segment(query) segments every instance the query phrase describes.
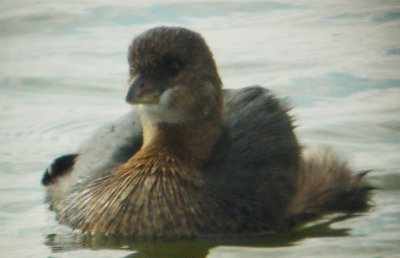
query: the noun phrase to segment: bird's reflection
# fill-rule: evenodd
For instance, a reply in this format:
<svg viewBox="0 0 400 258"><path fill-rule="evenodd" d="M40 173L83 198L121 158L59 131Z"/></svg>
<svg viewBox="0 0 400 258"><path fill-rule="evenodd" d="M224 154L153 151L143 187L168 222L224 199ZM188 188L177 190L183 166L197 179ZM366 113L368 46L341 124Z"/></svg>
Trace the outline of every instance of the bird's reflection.
<svg viewBox="0 0 400 258"><path fill-rule="evenodd" d="M124 237L104 236L74 233L51 234L47 235L45 244L49 246L54 253L62 253L82 249L97 250L101 249L122 250L132 251L132 253L123 257L149 258L167 257L184 258L190 257L197 258L203 258L207 256L212 248L219 246L233 246L256 247L285 247L292 246L298 241L308 238L335 237L342 237L350 235L351 228L331 228L332 223L338 222L358 216L357 214L335 214L335 216L314 221L312 224L305 224L293 230L277 234L269 234L248 236L210 237L180 240L140 240Z"/></svg>

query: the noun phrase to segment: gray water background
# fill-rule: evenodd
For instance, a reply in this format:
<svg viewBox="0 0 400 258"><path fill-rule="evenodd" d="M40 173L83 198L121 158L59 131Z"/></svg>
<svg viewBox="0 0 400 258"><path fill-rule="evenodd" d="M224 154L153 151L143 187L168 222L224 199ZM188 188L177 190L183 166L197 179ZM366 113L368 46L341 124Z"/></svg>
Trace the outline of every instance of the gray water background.
<svg viewBox="0 0 400 258"><path fill-rule="evenodd" d="M400 257L400 1L360 1L356 0L314 1L169 1L52 1L2 0L0 7L0 257L259 257ZM126 242L84 238L57 224L53 215L43 203L45 191L39 182L45 167L56 156L72 152L100 126L120 116L131 108L123 102L127 75L126 50L131 39L143 31L157 25L175 25L188 27L202 33L213 51L226 88L238 88L249 85L260 84L289 99L294 107L292 114L296 116L297 132L303 145L328 144L348 159L355 170L374 169L368 179L379 187L372 199L373 207L369 211L351 215L335 214L324 217L299 229L274 236L221 239L205 239L181 241Z"/></svg>

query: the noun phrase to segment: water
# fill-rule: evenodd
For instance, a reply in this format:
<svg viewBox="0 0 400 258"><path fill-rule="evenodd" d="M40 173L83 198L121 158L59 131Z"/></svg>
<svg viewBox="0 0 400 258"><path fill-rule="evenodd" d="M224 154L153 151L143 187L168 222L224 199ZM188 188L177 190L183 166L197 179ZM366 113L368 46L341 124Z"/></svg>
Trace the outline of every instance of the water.
<svg viewBox="0 0 400 258"><path fill-rule="evenodd" d="M400 1L359 1L355 0L315 1L308 0L294 1L177 1L167 4L160 1L49 1L5 0L0 3L0 234L0 257L278 257L399 257L400 249L400 100ZM43 204L44 190L39 183L43 171L52 158L73 151L102 124L114 120L130 108L123 102L127 74L126 51L130 40L139 33L156 25L178 25L191 28L202 33L214 52L226 88L237 88L254 84L261 84L289 99L295 108L292 112L297 118L298 134L303 144L327 143L349 158L355 170L374 169L368 178L379 187L372 199L374 206L370 211L356 214L332 214L296 230L274 236L220 239L204 239L179 241L131 242L83 237L56 223L53 215Z"/></svg>

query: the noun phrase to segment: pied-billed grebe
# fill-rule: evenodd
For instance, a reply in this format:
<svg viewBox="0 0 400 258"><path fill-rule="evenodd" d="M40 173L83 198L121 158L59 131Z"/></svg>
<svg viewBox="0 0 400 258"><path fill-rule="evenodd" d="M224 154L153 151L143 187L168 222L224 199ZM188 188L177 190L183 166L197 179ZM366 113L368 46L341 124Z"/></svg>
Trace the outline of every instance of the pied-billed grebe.
<svg viewBox="0 0 400 258"><path fill-rule="evenodd" d="M128 58L130 71L129 86L126 101L137 108L113 124L100 130L78 153L60 157L52 163L41 180L48 190L47 199L60 222L85 232L128 235L136 237L188 237L219 234L238 234L272 232L283 230L294 223L330 211L366 207L370 187L362 180L363 174L353 176L347 165L330 152L318 151L309 158L303 156L294 133L287 106L276 98L267 90L260 87L250 87L239 90L222 90L222 84L211 52L203 39L198 33L179 27L158 27L149 30L135 38L129 48Z"/></svg>

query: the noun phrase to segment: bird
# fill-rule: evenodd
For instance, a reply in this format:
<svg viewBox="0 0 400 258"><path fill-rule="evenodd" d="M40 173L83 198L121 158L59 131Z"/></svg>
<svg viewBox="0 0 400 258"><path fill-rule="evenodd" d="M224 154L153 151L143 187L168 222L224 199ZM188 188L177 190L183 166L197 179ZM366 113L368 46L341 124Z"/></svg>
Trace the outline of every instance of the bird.
<svg viewBox="0 0 400 258"><path fill-rule="evenodd" d="M291 107L266 88L259 86L251 86L238 89L224 89L213 55L204 38L198 33L187 28L161 26L146 30L133 39L128 49L129 76L126 102L132 105L132 110L114 122L103 127L74 153L56 158L47 168L42 178L42 184L47 188L46 201L60 223L84 233L127 236L135 238L189 238L220 235L268 234L288 230L294 226L330 212L341 211L356 211L368 207L372 187L365 179L366 171L356 174L346 161L329 148L318 148L311 152L300 144L295 133L293 118L289 113Z"/></svg>

